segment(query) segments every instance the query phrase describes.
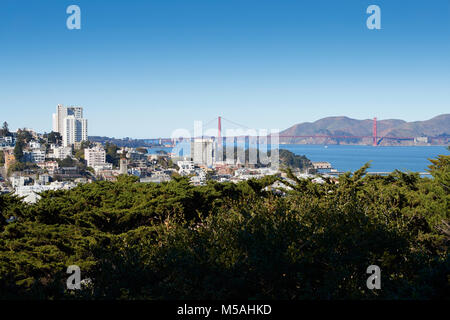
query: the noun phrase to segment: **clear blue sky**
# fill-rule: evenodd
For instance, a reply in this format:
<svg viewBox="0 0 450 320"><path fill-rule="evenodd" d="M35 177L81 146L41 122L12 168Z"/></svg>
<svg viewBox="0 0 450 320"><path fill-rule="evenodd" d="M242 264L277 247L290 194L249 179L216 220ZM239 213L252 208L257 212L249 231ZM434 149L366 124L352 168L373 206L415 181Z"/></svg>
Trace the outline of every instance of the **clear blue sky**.
<svg viewBox="0 0 450 320"><path fill-rule="evenodd" d="M42 132L51 130L51 115L58 104L83 106L89 122L89 134L137 138L167 136L176 128L192 129L194 120L207 121L220 115L253 128L285 128L299 122L313 121L326 116L342 115L362 119L376 117L380 119L399 118L411 121L428 119L438 114L450 112L450 0L396 0L384 1L336 0L330 1L270 0L168 0L148 1L52 0L40 1L0 0L0 121L8 120L11 128L30 127ZM81 7L81 30L67 30L66 25L66 7L75 3ZM366 25L366 9L372 3L381 7L381 30L367 30Z"/></svg>

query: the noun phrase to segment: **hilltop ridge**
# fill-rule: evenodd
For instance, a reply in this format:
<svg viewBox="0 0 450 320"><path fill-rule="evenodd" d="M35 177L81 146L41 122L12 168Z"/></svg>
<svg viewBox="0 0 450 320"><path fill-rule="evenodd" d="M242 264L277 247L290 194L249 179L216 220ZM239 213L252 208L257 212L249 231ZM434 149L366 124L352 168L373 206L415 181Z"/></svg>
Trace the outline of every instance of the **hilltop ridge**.
<svg viewBox="0 0 450 320"><path fill-rule="evenodd" d="M300 138L280 138L280 142L285 143L302 143L311 144L315 143L340 144L367 144L371 142L371 138L358 138L361 137L371 137L373 128L373 119L368 119L360 120L351 118L344 116L334 116L320 119L313 122L305 122L296 124L280 132L280 136L313 136L317 135L328 136L344 136L348 138L329 138L325 137L319 138L310 137ZM410 140L381 140L380 145L431 144L447 143L450 136L450 114L443 114L424 121L419 121L409 122L399 119L386 119L377 121L377 137L443 137L439 140L433 139L427 142Z"/></svg>

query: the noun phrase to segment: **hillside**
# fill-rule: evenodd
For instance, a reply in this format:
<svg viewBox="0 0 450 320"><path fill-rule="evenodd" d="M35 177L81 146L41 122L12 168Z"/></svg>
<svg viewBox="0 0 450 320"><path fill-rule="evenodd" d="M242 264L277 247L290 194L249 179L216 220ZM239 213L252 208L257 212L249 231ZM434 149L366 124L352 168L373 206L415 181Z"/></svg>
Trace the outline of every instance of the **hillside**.
<svg viewBox="0 0 450 320"><path fill-rule="evenodd" d="M338 144L371 144L372 129L373 123L372 119L359 120L341 116L324 118L313 122L305 122L294 125L285 130L280 132L280 136L313 136L317 135L336 136L354 136L358 137L365 136L370 138L285 138L281 137L279 142L286 143L305 143L310 144L315 143ZM446 144L450 135L450 114L444 114L425 121L407 122L403 120L395 119L377 120L377 137L435 137L440 136L447 137L444 139L434 139L429 142L433 144ZM402 140L384 139L379 144L384 145L414 144L414 140Z"/></svg>

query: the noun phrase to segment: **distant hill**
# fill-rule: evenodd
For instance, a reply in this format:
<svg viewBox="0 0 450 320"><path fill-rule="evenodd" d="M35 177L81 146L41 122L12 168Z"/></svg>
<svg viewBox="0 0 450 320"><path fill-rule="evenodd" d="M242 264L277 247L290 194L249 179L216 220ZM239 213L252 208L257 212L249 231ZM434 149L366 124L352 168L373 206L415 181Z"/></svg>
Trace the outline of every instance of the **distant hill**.
<svg viewBox="0 0 450 320"><path fill-rule="evenodd" d="M144 147L150 147L154 145L148 143L146 139L137 139L123 138L123 139L107 137L103 136L89 136L88 139L93 142L98 142L104 144L107 142L113 144L114 144L120 147L129 147L133 148Z"/></svg>
<svg viewBox="0 0 450 320"><path fill-rule="evenodd" d="M425 121L407 122L403 120L395 119L377 120L377 137L444 137L440 140L434 139L430 141L433 144L446 144L450 135L450 114L444 114ZM280 136L308 136L312 135L341 136L372 136L372 119L359 120L341 116L324 118L313 122L306 122L297 124L285 130L280 132ZM280 138L280 142L285 143L315 143L338 144L370 144L372 139L368 138L363 139L355 138ZM395 140L387 139L380 142L381 145L395 145L414 144L414 140Z"/></svg>

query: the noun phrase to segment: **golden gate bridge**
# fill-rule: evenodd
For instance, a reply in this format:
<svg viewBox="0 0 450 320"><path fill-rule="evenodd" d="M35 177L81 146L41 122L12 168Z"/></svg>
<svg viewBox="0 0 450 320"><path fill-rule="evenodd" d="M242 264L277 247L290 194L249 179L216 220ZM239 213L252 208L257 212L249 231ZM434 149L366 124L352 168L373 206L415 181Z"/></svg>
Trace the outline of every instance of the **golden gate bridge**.
<svg viewBox="0 0 450 320"><path fill-rule="evenodd" d="M402 141L414 141L416 137L379 136L377 130L377 118L375 117L372 121L372 135L364 135L360 136L356 135L329 135L325 134L307 135L293 135L279 134L278 139L289 139L294 142L297 139L308 139L306 138L315 139L330 139L334 140L345 139L360 139L358 140L366 139L370 141L373 146L378 146L383 140ZM221 116L209 121L202 127L203 129L213 122L217 121L217 136L213 135L209 135L177 137L168 138L146 139L147 143L158 145L162 145L166 143L174 145L177 141L178 142L200 138L208 138L217 139L220 144L227 138L254 138L258 139L263 138L270 138L270 135L264 136L250 135L246 134L233 136L222 136L222 119L242 129L253 130L246 126L224 118ZM427 137L430 142L433 140L442 140L444 144L448 142L448 137L437 136L439 137Z"/></svg>

